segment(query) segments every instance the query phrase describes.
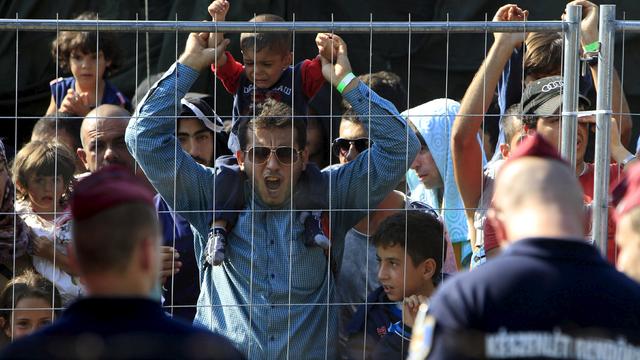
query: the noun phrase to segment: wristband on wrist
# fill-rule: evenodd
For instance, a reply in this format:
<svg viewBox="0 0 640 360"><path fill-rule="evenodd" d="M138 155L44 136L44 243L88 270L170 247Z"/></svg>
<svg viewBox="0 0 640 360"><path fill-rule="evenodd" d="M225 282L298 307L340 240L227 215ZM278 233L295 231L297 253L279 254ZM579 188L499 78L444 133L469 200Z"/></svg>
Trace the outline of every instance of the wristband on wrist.
<svg viewBox="0 0 640 360"><path fill-rule="evenodd" d="M583 47L585 53L599 52L600 48L600 43L599 41L595 41L595 42L588 44Z"/></svg>
<svg viewBox="0 0 640 360"><path fill-rule="evenodd" d="M342 79L339 83L336 88L339 93L342 94L345 88L356 76L351 72L350 72L342 78Z"/></svg>

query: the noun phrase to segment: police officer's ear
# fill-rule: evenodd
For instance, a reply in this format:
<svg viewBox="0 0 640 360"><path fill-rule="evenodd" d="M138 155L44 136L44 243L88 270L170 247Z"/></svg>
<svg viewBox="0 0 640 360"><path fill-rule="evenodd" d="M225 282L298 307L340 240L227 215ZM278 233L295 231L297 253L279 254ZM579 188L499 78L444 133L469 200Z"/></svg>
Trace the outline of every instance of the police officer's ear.
<svg viewBox="0 0 640 360"><path fill-rule="evenodd" d="M435 260L432 258L428 258L422 262L422 265L420 271L422 275L424 280L430 280L434 277L437 265Z"/></svg>

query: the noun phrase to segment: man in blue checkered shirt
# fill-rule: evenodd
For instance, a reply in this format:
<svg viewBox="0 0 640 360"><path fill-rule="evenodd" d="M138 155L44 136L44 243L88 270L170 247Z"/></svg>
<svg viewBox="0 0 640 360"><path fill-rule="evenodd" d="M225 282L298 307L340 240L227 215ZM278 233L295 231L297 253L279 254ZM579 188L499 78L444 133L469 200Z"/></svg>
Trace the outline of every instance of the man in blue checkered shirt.
<svg viewBox="0 0 640 360"><path fill-rule="evenodd" d="M214 202L215 170L199 164L183 151L175 138L175 113L180 109L179 102L198 77L199 72L213 63L217 52L224 51L229 40L224 40L215 48L208 48L208 34L190 34L185 51L143 99L127 128L126 141L129 149L152 183L167 202L191 223L195 240L195 252L200 270L201 289L195 323L227 336L248 358L332 358L336 356L338 305L332 305L335 270L329 264L341 264L344 234L366 214L366 209L375 207L401 180L420 148L417 138L391 103L381 98L352 75L345 42L336 35L319 34L316 40L321 54L337 54L332 62L322 57L322 69L325 79L338 89L368 127L374 145L355 160L336 169L323 170L312 191L325 191L329 208L327 220L333 242L328 255L320 247L306 247L302 239L304 228L291 208L292 198L305 195L310 189L303 181L308 154L304 146L305 123L291 119L291 110L284 104L272 103L264 107L261 114L246 124L240 132L243 142L236 156L247 178L245 185L245 205L228 237L226 259L221 266L207 266L204 258L210 215Z"/></svg>

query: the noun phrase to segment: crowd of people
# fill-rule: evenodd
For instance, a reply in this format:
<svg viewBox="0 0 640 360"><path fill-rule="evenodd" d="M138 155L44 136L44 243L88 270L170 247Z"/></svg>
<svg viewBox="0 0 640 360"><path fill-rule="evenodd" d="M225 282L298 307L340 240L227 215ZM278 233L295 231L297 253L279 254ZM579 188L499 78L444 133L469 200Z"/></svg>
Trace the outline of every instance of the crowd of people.
<svg viewBox="0 0 640 360"><path fill-rule="evenodd" d="M274 32L240 34L241 63L226 49L230 42L222 33L191 33L178 60L133 104L106 78L121 65L116 38L92 32L61 31L51 45L57 64L72 76L52 80L50 107L34 127L31 139L11 159L0 141L0 325L4 358L291 358L390 359L539 358L580 359L640 357L640 276L640 166L630 150L631 119L619 78L613 73L613 104L610 175L611 199L607 252L604 256L593 244L590 223L595 171L586 154L590 138L594 138L593 96L598 78L598 57L583 58L587 70L581 76L575 165L558 156L562 115L562 33L496 33L490 49L462 99L433 99L409 110L402 79L388 70L354 76L345 41L337 34L316 34L317 57L292 64L291 34ZM231 120L224 121L210 106L211 95L189 92L202 71L211 71L234 98ZM598 7L587 0L574 0L569 5L582 5L581 42L589 50L598 40ZM511 3L498 9L493 21L526 21L529 12ZM214 0L207 9L213 22L224 21L231 5L228 0ZM277 15L263 14L250 19L255 22L285 21ZM85 13L77 19L95 19L95 14ZM496 104L498 116L490 115L491 104Z"/></svg>

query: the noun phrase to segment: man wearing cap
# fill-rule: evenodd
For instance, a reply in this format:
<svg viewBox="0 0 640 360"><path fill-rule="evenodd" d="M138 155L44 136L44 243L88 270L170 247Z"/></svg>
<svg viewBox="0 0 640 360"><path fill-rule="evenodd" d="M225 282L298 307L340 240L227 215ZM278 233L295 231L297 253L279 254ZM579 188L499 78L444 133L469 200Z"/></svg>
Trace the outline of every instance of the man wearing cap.
<svg viewBox="0 0 640 360"><path fill-rule="evenodd" d="M561 117L563 81L561 76L553 76L537 80L529 84L525 89L522 96L523 125L526 131L540 134L557 149L559 149L561 133ZM584 158L588 141L589 128L596 123L594 116L588 116L582 117L578 114L578 122L576 152L576 174L583 189L585 203L590 203L593 199L595 169L594 164L586 163ZM619 175L626 167L637 160L635 156L626 149L621 143L618 123L612 117L610 139L610 148L611 156L615 163L610 165L610 186L618 181ZM609 230L608 257L614 264L616 252L615 247L613 222L610 222ZM579 109L584 110L590 106L589 101L580 94L579 99Z"/></svg>
<svg viewBox="0 0 640 360"><path fill-rule="evenodd" d="M163 237L163 245L174 247L180 255L182 266L179 271L165 283L164 291L165 306L169 307L169 313L191 322L195 316L197 299L200 291L197 266L193 246L194 237L188 222L181 214L174 212L158 193L154 199L160 220ZM231 155L227 147L228 136L224 129L224 124L205 100L206 94L188 93L181 101L181 111L177 120L177 137L183 150L187 153L199 164L213 168L215 159L223 155Z"/></svg>
<svg viewBox="0 0 640 360"><path fill-rule="evenodd" d="M199 163L205 166L213 167L215 159L223 155L232 155L227 146L228 136L224 129L224 123L214 112L205 99L206 95L194 93L188 93L181 101L182 109L177 122L177 137L183 149Z"/></svg>
<svg viewBox="0 0 640 360"><path fill-rule="evenodd" d="M634 359L640 351L640 312L636 311L640 298L640 286L606 262L597 249L585 242L583 236L582 192L573 171L559 156L555 149L538 134L524 140L499 171L496 183L493 208L488 215L505 250L491 261L473 271L459 275L444 283L429 304L428 314L419 332L414 326L410 359L420 351L435 359L493 358L553 358L560 359L595 358L622 359L631 354Z"/></svg>
<svg viewBox="0 0 640 360"><path fill-rule="evenodd" d="M103 358L241 358L240 354L222 337L166 317L159 303L150 297L158 281L160 269L160 234L151 191L125 168L113 165L97 171L78 184L71 201L74 241L70 256L86 287L87 296L73 303L54 324L32 335L15 342L2 354L4 358L54 358L58 359Z"/></svg>
<svg viewBox="0 0 640 360"><path fill-rule="evenodd" d="M226 39L215 49L207 47L208 34L190 34L184 53L149 93L127 128L126 139L129 148L162 196L179 211L183 210L194 231L197 259L200 266L201 292L194 322L225 334L239 350L251 358L283 358L287 357L332 358L336 357L337 325L337 307L325 305L333 300L333 275L330 264L340 264L346 231L355 225L366 213L367 208L375 207L399 182L419 150L418 140L394 107L369 89L352 75L345 43L335 34L330 40L338 49L335 65L322 57L323 75L342 93L359 117L370 119L369 129L371 134L370 160L362 156L336 169L322 170L319 188L304 190L300 181L308 156L305 148L306 124L290 118L291 107L274 101L268 102L256 117L239 126L241 150L236 153L239 164L247 176L244 207L228 237L226 260L219 266L205 266L205 247L213 201L214 171L201 166L181 151L176 151L171 115L177 100L181 98L198 76L198 71L209 66L228 43ZM304 227L291 212L291 197L309 196L310 191L318 191L328 195L332 209L364 209L351 211L331 211L328 216L333 243L328 255L319 247L305 245L303 239Z"/></svg>

